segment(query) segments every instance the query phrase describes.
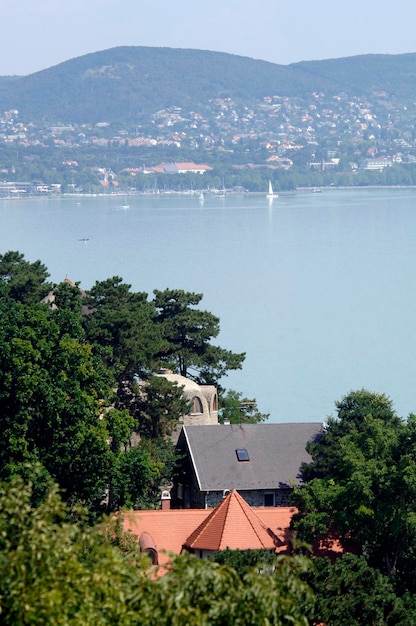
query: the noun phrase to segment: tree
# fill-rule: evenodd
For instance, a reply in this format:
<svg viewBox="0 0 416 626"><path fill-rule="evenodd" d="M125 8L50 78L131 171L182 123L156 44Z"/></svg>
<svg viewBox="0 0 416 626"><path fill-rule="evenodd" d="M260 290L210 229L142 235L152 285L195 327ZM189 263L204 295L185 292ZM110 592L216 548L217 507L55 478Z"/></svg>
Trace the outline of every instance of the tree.
<svg viewBox="0 0 416 626"><path fill-rule="evenodd" d="M160 586L157 590L160 596L151 598L154 604L153 623L167 626L174 615L176 624L203 626L216 623L225 626L257 626L261 624L279 625L307 626L308 622L306 615L311 610L313 596L308 585L301 581L301 576L307 568L307 561L301 557L276 557L271 572L261 571L256 567L251 568L240 577L232 567L218 564L211 560L203 560L184 554L174 559L170 571L160 579Z"/></svg>
<svg viewBox="0 0 416 626"><path fill-rule="evenodd" d="M275 565L276 555L272 552L266 549L232 550L228 548L227 549L215 552L212 558L217 563L233 567L239 575L241 577L248 571L255 566L262 569L270 570Z"/></svg>
<svg viewBox="0 0 416 626"><path fill-rule="evenodd" d="M367 626L371 624L392 626L396 624L411 625L416 623L414 612L406 610L406 606L396 594L391 580L377 570L369 567L364 558L351 555L345 555L332 564L327 558L316 558L312 559L312 565L305 575L305 579L315 593L315 605L313 613L313 623L335 624L339 626Z"/></svg>
<svg viewBox="0 0 416 626"><path fill-rule="evenodd" d="M0 282L6 286L6 292L11 298L24 304L35 303L39 302L52 289L52 284L45 282L49 275L45 266L38 260L32 263L25 260L24 255L16 251L9 251L0 256Z"/></svg>
<svg viewBox="0 0 416 626"><path fill-rule="evenodd" d="M103 532L80 523L74 523L69 512L58 495L56 486L50 485L46 499L37 507L32 506L33 486L15 477L10 483L0 483L0 611L2 624L13 626L30 626L45 624L55 624L59 626L82 624L127 624L137 623L138 615L134 606L135 588L137 584L147 585L145 580L140 583L140 577L144 572L139 550L135 549L134 558L126 559L120 550L105 541Z"/></svg>
<svg viewBox="0 0 416 626"><path fill-rule="evenodd" d="M152 376L142 382L136 396L137 400L137 410L138 422L137 429L140 435L148 439L155 440L171 435L178 424L180 418L185 414L189 412L189 406L182 394L182 388L177 385L170 382L162 376Z"/></svg>
<svg viewBox="0 0 416 626"><path fill-rule="evenodd" d="M154 290L154 305L157 311L156 321L160 328L165 344L158 355L183 376L191 375L190 370L194 371L191 377L200 383L217 384L218 380L230 369L240 369L245 357L244 353L236 354L211 344L211 340L219 335L219 318L212 314L195 308L202 299L203 295L180 290L169 290L164 291Z"/></svg>
<svg viewBox="0 0 416 626"><path fill-rule="evenodd" d="M154 459L148 447L145 443L140 442L139 444L120 454L112 479L111 486L111 501L109 504L109 510L118 510L122 508L137 509L143 509L152 508L159 502L160 496L155 498L154 493L155 487L160 479L163 464Z"/></svg>
<svg viewBox="0 0 416 626"><path fill-rule="evenodd" d="M47 471L60 485L68 500L79 500L91 504L102 495L107 484L113 460L108 441L109 436L104 420L99 419L102 406L109 394L105 379L100 370L100 363L95 360L90 346L82 341L82 336L72 337L61 329L58 322L59 316L43 305L26 306L16 302L1 305L2 324L0 330L0 412L3 437L0 441L0 476L4 478L22 471L25 463L39 460Z"/></svg>
<svg viewBox="0 0 416 626"><path fill-rule="evenodd" d="M269 414L260 413L258 409L256 400L243 397L243 393L232 390L229 390L221 396L221 406L220 411L221 421L227 421L232 424L245 423L258 423L268 420Z"/></svg>
<svg viewBox="0 0 416 626"><path fill-rule="evenodd" d="M138 374L152 370L154 366L153 359L155 354L160 347L161 341L157 327L154 323L155 311L154 306L147 301L147 294L139 292L131 292L131 286L122 282L120 277L115 276L104 281L97 281L88 294L85 303L89 308L89 313L83 317L83 324L88 341L100 348L100 353L104 361L119 381L125 380L130 381Z"/></svg>
<svg viewBox="0 0 416 626"><path fill-rule="evenodd" d="M299 509L299 514L294 517L294 526L302 538L309 542L322 538L330 531L338 532L342 540L356 542L361 548L369 564L404 583L416 545L416 418L412 415L406 422L397 417L388 398L384 395L361 390L349 394L337 403L338 417L330 419L322 439L307 445L313 462L303 468L307 484L294 490L293 502ZM413 577L408 578L406 585L412 584Z"/></svg>

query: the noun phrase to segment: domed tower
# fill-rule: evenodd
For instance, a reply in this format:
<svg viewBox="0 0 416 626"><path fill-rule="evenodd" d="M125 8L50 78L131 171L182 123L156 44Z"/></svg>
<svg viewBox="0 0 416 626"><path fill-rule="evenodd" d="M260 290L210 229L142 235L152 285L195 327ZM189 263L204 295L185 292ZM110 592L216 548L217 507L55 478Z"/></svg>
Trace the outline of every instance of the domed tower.
<svg viewBox="0 0 416 626"><path fill-rule="evenodd" d="M171 371L163 368L157 375L162 376L172 383L176 383L178 386L183 388L183 397L190 405L190 412L182 417L180 421L182 425L213 425L218 424L218 403L217 390L214 385L200 385L193 381L181 375L175 374Z"/></svg>

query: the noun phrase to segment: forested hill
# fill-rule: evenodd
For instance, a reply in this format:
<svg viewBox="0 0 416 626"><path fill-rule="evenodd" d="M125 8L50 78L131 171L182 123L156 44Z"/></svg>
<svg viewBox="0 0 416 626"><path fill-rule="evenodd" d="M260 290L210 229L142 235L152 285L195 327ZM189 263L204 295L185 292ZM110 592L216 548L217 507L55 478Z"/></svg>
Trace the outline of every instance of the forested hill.
<svg viewBox="0 0 416 626"><path fill-rule="evenodd" d="M375 98L382 92L396 104L416 101L416 53L397 55L367 55L330 60L302 62L285 66L225 53L200 50L129 46L114 48L85 55L27 76L0 77L0 112L16 108L25 119L67 123L94 123L100 121L139 122L145 116L158 110L174 106L203 111L211 98L231 98L249 104L274 95L301 98L314 91L335 95L344 92L351 96Z"/></svg>

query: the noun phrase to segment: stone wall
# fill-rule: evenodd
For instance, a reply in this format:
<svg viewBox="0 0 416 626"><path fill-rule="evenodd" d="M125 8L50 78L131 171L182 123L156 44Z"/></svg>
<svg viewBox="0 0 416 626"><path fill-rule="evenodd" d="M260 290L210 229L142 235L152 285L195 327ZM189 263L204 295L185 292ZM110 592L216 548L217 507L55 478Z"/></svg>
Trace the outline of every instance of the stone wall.
<svg viewBox="0 0 416 626"><path fill-rule="evenodd" d="M273 497L275 508L280 506L285 507L290 506L290 496L293 490L289 489L272 489L268 490L246 490L248 491L239 490L239 493L250 506L255 507L261 507L265 506L265 494ZM219 504L225 494L229 491L225 489L225 493L222 491L213 491L200 495L204 498L199 498L198 506L205 506L208 508L213 508ZM194 493L194 497L198 497Z"/></svg>

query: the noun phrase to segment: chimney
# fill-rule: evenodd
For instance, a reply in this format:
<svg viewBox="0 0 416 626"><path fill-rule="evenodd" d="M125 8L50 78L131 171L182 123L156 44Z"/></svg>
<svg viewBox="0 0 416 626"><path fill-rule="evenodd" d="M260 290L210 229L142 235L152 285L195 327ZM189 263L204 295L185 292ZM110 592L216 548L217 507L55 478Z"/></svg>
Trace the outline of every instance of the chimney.
<svg viewBox="0 0 416 626"><path fill-rule="evenodd" d="M171 491L173 487L173 485L169 484L168 485L164 485L160 487L161 493L161 510L170 510L171 506Z"/></svg>

